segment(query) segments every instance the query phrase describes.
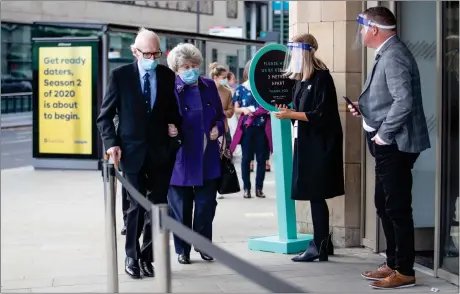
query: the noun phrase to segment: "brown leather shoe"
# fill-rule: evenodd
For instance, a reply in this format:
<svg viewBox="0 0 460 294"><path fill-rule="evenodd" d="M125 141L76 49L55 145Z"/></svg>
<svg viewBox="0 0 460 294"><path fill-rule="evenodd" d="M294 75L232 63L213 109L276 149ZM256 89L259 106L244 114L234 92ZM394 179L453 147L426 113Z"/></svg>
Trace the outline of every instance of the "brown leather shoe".
<svg viewBox="0 0 460 294"><path fill-rule="evenodd" d="M361 274L361 276L369 280L373 280L376 281L381 280L388 277L388 276L392 274L393 270L389 267L388 267L386 263L383 263L377 270L371 271L366 271Z"/></svg>
<svg viewBox="0 0 460 294"><path fill-rule="evenodd" d="M414 276L406 276L401 274L397 271L393 271L389 276L384 279L377 281L372 282L369 286L372 288L377 289L395 289L406 288L415 286L416 282L416 280Z"/></svg>

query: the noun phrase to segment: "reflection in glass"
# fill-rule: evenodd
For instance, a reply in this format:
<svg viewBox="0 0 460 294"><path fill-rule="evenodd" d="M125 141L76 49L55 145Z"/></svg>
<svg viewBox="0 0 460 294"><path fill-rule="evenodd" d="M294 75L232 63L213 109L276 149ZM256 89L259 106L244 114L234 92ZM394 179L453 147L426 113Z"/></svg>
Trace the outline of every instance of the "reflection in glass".
<svg viewBox="0 0 460 294"><path fill-rule="evenodd" d="M31 27L28 25L23 25L3 23L1 26L1 69L2 73L1 80L1 90L2 94L21 93L27 93L32 91L31 48Z"/></svg>
<svg viewBox="0 0 460 294"><path fill-rule="evenodd" d="M459 28L458 26L459 4L458 0L451 2L443 2L443 73L443 128L444 136L442 154L442 161L444 165L443 172L443 186L441 198L442 207L441 218L441 267L450 272L459 275L459 221L460 217L459 204Z"/></svg>

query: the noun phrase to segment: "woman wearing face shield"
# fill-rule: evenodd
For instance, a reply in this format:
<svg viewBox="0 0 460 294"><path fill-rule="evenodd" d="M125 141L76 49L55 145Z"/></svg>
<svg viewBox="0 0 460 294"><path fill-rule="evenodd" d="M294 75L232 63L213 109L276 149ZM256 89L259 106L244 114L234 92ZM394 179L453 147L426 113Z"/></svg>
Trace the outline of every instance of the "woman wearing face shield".
<svg viewBox="0 0 460 294"><path fill-rule="evenodd" d="M294 38L292 42L288 44L288 52L284 68L287 77L296 81L293 93L293 110L284 105L278 105L279 111L274 114L278 119L291 119L294 126L294 148L292 194L292 199L302 201L310 201L314 235L314 240L310 241L309 245L306 251L291 259L296 262L327 261L329 255L333 255L333 248L332 239L329 233L329 212L326 199L330 199L344 194L343 153L343 133L338 108L337 97L334 83L331 75L325 64L315 56L319 44L312 34L303 34Z"/></svg>
<svg viewBox="0 0 460 294"><path fill-rule="evenodd" d="M183 137L182 147L178 151L169 189L168 198L172 217L212 241L212 226L217 204L216 198L217 192L217 181L221 174L218 138L225 133L225 122L226 118L215 82L208 78L200 77L200 67L203 59L201 53L194 45L187 43L176 46L169 54L167 60L168 65L176 74L176 97L182 117ZM191 245L174 235L175 250L178 255L178 262L182 264L190 264L190 257ZM195 248L203 260L210 261L214 258Z"/></svg>

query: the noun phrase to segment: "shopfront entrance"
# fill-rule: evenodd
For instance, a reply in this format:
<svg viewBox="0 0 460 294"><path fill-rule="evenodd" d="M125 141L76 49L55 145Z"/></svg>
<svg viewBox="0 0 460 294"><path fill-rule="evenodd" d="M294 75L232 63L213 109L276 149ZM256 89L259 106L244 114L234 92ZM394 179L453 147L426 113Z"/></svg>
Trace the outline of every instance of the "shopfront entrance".
<svg viewBox="0 0 460 294"><path fill-rule="evenodd" d="M396 15L398 22L398 34L412 52L418 64L421 80L424 109L428 125L431 147L420 155L413 169L413 211L415 230L416 263L418 268L433 275L442 277L458 285L459 253L459 231L458 222L460 215L458 207L459 188L459 147L458 143L459 133L459 93L458 72L459 26L458 13L459 1L444 2L426 1L418 1L406 2L400 1L384 2L368 1L367 6L383 5L391 9ZM378 252L385 252L385 239L379 220L376 216L374 204L374 161L367 150L363 152L363 179L365 183L363 191L363 212L362 244ZM364 73L371 68L374 57L374 49L364 49Z"/></svg>

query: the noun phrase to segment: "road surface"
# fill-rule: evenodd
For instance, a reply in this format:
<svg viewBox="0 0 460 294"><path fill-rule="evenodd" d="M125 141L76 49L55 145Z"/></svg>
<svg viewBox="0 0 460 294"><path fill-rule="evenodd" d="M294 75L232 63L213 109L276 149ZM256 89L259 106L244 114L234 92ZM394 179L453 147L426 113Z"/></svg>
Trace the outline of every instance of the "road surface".
<svg viewBox="0 0 460 294"><path fill-rule="evenodd" d="M32 127L23 127L25 128L9 129L5 129L1 130L0 147L1 145L1 160L0 164L2 170L7 169L19 167L32 165Z"/></svg>

